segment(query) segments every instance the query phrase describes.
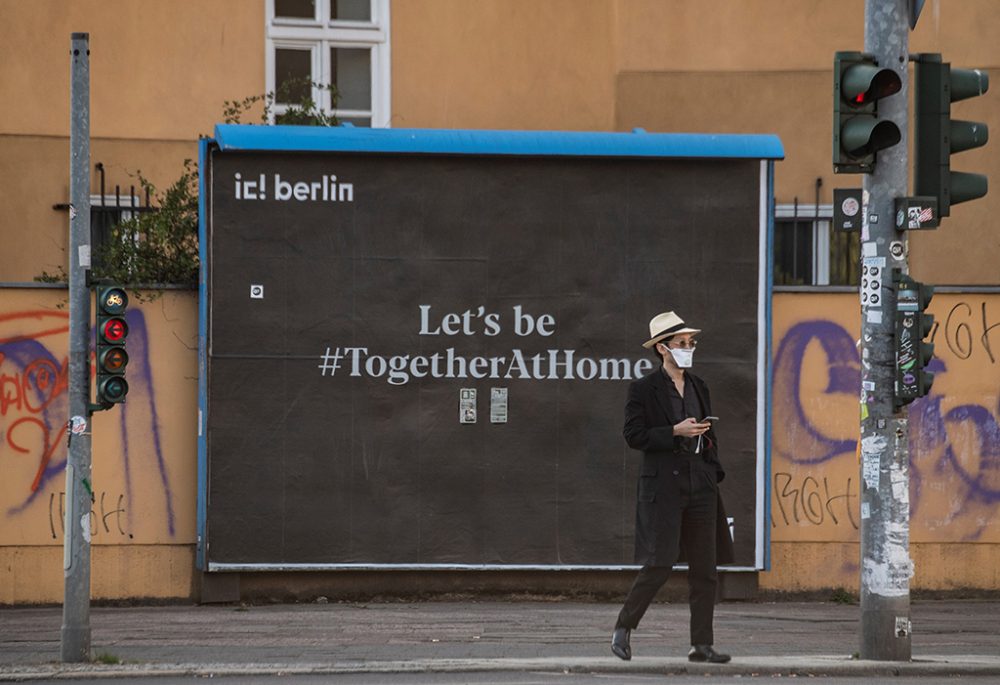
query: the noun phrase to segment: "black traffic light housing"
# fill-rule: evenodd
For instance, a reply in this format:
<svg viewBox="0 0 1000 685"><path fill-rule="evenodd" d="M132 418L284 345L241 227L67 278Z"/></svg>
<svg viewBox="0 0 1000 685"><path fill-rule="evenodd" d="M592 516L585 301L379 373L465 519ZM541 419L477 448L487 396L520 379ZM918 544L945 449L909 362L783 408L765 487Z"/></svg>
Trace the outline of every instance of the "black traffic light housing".
<svg viewBox="0 0 1000 685"><path fill-rule="evenodd" d="M950 216L950 206L985 196L988 190L987 176L981 174L952 172L950 156L958 152L983 146L988 140L988 127L984 123L951 119L951 103L987 93L989 82L986 71L975 69L954 69L936 53L923 53L915 56L915 161L914 186L916 195L938 197L938 216Z"/></svg>
<svg viewBox="0 0 1000 685"><path fill-rule="evenodd" d="M895 383L894 402L897 409L929 393L933 383L934 374L925 369L933 357L934 344L923 340L931 333L935 317L925 311L933 296L934 287L920 283L896 270L893 277L896 294L895 337Z"/></svg>
<svg viewBox="0 0 1000 685"><path fill-rule="evenodd" d="M97 290L97 309L95 354L96 358L96 410L108 409L116 404L124 402L129 389L128 384L124 376L128 360L125 344L128 333L128 326L125 320L125 314L128 304L128 295L121 286L99 286Z"/></svg>
<svg viewBox="0 0 1000 685"><path fill-rule="evenodd" d="M890 68L880 68L873 56L857 52L836 52L834 62L833 164L835 173L870 173L874 171L877 151L890 147L900 142L901 134L897 125L891 121L878 119L878 101L899 92L902 86L901 77Z"/></svg>

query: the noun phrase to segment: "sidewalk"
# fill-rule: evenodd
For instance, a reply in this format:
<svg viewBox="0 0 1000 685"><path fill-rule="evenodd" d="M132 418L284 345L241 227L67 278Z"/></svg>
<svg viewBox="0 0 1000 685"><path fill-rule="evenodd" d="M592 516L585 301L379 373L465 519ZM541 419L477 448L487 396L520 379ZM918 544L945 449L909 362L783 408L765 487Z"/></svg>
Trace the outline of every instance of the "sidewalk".
<svg viewBox="0 0 1000 685"><path fill-rule="evenodd" d="M911 605L913 662L864 662L850 658L858 649L860 607L827 603L723 603L716 612L716 647L733 655L733 662L722 666L686 662L688 611L685 604L654 604L632 640L634 659L626 663L610 655L610 632L619 606L605 603L522 601L451 602L229 606L176 606L91 609L92 656L109 655L121 660L122 664L60 664L61 608L0 609L0 681L121 674L142 675L332 674L369 672L532 671L620 673L711 673L719 675L963 675L1000 677L999 601L916 601Z"/></svg>

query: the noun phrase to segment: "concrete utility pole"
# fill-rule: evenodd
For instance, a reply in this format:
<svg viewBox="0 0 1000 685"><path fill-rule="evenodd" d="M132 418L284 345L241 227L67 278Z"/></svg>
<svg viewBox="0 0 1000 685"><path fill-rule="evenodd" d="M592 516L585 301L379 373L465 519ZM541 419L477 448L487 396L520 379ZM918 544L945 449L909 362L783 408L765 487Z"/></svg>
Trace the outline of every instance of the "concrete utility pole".
<svg viewBox="0 0 1000 685"><path fill-rule="evenodd" d="M89 372L90 295L85 275L90 266L90 170L89 33L73 33L71 37L70 223L69 240L69 358L68 381L69 419L68 427L69 445L66 472L66 503L64 533L64 602L61 635L61 657L64 662L89 661L91 640L90 615L90 514L92 501L91 458L91 429L89 423Z"/></svg>
<svg viewBox="0 0 1000 685"><path fill-rule="evenodd" d="M866 0L864 52L872 55L880 68L893 69L901 78L902 90L878 102L878 119L893 121L901 133L900 143L879 151L874 173L864 175L862 239L862 347L861 464L863 489L861 500L861 620L860 655L862 659L908 661L911 657L909 579L913 572L909 552L909 460L907 411L894 411L895 354L894 329L896 298L892 277L893 267L907 271L906 235L896 229L894 200L908 195L908 76L909 0Z"/></svg>

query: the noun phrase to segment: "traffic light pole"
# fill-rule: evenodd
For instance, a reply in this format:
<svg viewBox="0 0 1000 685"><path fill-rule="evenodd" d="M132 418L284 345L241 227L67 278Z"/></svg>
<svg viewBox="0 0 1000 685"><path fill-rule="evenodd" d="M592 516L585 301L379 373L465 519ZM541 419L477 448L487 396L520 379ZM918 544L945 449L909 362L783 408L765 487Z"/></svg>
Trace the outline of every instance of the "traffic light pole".
<svg viewBox="0 0 1000 685"><path fill-rule="evenodd" d="M878 162L872 173L864 175L862 241L861 332L862 379L861 400L861 611L860 655L861 659L907 661L911 659L909 579L913 572L909 552L909 471L908 427L906 411L897 414L894 407L895 356L894 331L896 299L891 270L907 271L906 235L896 229L894 199L908 195L907 144L909 0L866 0L864 51L874 57L879 67L891 69L898 73L903 87L899 94L879 100L878 118L894 121L902 135L899 143L878 152Z"/></svg>
<svg viewBox="0 0 1000 685"><path fill-rule="evenodd" d="M66 504L64 530L64 601L61 634L61 657L64 662L89 661L91 641L90 612L90 518L92 490L91 482L91 431L89 423L89 371L90 294L85 275L90 266L90 172L89 33L73 33L71 39L70 217L69 246L69 358L68 381L69 416L68 426L69 444L66 471Z"/></svg>

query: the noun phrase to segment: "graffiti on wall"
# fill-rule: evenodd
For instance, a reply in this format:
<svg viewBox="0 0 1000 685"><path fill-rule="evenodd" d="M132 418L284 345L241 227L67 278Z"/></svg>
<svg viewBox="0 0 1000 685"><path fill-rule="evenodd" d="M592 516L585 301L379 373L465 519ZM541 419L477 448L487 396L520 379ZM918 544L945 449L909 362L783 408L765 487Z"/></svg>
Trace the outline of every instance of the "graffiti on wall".
<svg viewBox="0 0 1000 685"><path fill-rule="evenodd" d="M67 313L48 310L22 310L0 314L0 475L0 519L3 523L0 544L42 544L62 539L67 441L68 401ZM92 493L91 529L96 541L131 541L136 524L131 503L143 498L143 509L159 508L168 535L174 537L176 530L174 500L160 436L160 421L153 384L148 332L143 311L133 308L125 315L130 331L127 345L130 357L127 374L131 388L126 402L90 423L95 429L91 450L96 484L102 477L114 487ZM138 484L155 482L155 492ZM91 381L95 373L91 354Z"/></svg>
<svg viewBox="0 0 1000 685"><path fill-rule="evenodd" d="M772 538L776 540L856 540L860 521L857 446L859 414L860 357L856 344L858 321L856 303L845 298L824 317L815 317L816 307L800 296L780 312L782 328L775 324L772 461ZM937 319L931 338L935 344L934 384L929 395L909 405L911 539L916 542L1000 541L1000 296L937 295L930 309Z"/></svg>
<svg viewBox="0 0 1000 685"><path fill-rule="evenodd" d="M857 448L860 360L855 343L860 326L857 298L851 294L814 296L777 295L774 310L771 517L773 541L855 542L858 538L860 493ZM934 332L936 377L930 395L910 405L911 542L1000 542L1000 295L937 295L930 306L938 321ZM67 400L66 336L68 319L64 311L23 306L0 311L0 545L56 545L61 538L65 480ZM90 524L97 543L149 542L136 529L154 530L157 539L177 540L178 518L186 531L191 487L180 487L178 479L194 475L193 449L173 456L163 448L165 418L153 382L154 357L150 352L148 314L136 307L129 311L130 393L125 405L95 416L94 462L95 488ZM185 393L177 406L191 406ZM165 425L176 425L172 412Z"/></svg>

